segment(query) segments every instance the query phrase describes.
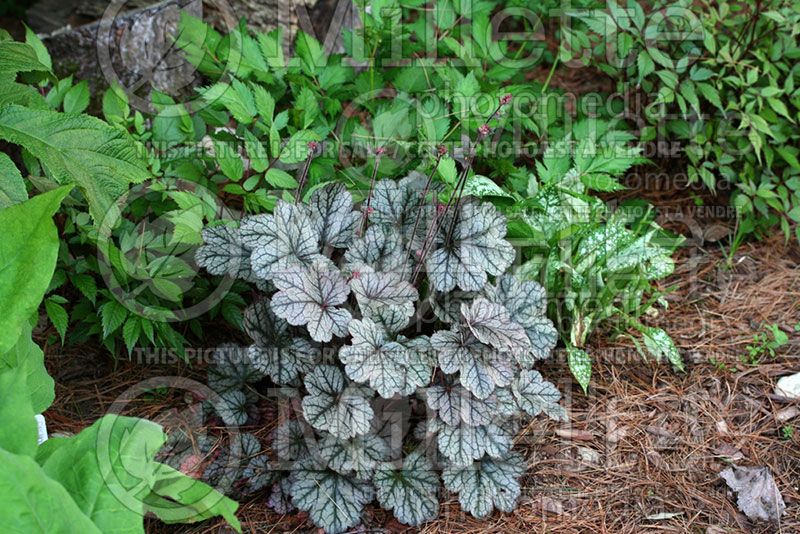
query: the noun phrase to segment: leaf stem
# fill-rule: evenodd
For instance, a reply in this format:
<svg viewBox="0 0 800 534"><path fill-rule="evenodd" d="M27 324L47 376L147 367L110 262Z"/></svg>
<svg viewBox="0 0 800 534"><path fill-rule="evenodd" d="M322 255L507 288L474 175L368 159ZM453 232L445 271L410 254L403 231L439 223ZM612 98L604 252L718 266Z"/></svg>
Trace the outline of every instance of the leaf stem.
<svg viewBox="0 0 800 534"><path fill-rule="evenodd" d="M319 145L316 141L310 141L308 144L308 154L303 167L295 196L295 204L301 199L301 194L306 182L307 177L311 162Z"/></svg>
<svg viewBox="0 0 800 534"><path fill-rule="evenodd" d="M421 195L420 203L411 233L408 259L410 259L413 252L413 244L419 223L422 216L428 192L429 192L433 177L435 174L442 157L446 152L445 146L438 147L437 156L434 165L427 178L427 180ZM404 263L402 268L401 277L402 279L405 275L405 271L407 263ZM434 215L434 220L432 223L436 220Z"/></svg>

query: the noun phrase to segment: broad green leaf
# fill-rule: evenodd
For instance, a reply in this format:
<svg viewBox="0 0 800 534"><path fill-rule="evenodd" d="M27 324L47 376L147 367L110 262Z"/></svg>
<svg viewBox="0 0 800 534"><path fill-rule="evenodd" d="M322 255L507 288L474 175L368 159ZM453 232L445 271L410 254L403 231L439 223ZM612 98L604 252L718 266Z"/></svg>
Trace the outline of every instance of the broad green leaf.
<svg viewBox="0 0 800 534"><path fill-rule="evenodd" d="M465 184L463 194L473 196L478 198L491 197L498 197L513 198L512 196L490 179L484 176L478 175L473 175L468 178Z"/></svg>
<svg viewBox="0 0 800 534"><path fill-rule="evenodd" d="M14 163L6 153L0 153L0 209L24 202L29 199L24 179Z"/></svg>
<svg viewBox="0 0 800 534"><path fill-rule="evenodd" d="M0 354L7 352L16 344L25 323L34 315L47 289L54 270L59 246L57 231L52 219L61 202L71 190L72 186L66 186L37 196L20 204L0 209L0 234L4 235L0 243L0 317Z"/></svg>
<svg viewBox="0 0 800 534"><path fill-rule="evenodd" d="M31 534L35 533L46 534L58 532L80 532L84 534L102 534L101 530L79 508L66 488L48 476L40 466L30 457L17 455L0 448L0 487L0 515L3 519L3 531Z"/></svg>
<svg viewBox="0 0 800 534"><path fill-rule="evenodd" d="M55 180L61 183L76 183L88 201L90 212L97 223L103 221L112 209L116 201L127 192L131 183L140 183L150 177L143 149L126 134L98 119L84 115L68 115L52 111L32 110L15 104L0 109L0 138L24 147L41 162Z"/></svg>
<svg viewBox="0 0 800 534"><path fill-rule="evenodd" d="M25 377L20 367L0 369L0 418L3 422L3 427L0 433L0 449L11 453L33 457L36 453L37 443L37 424L34 418L35 413L32 407Z"/></svg>
<svg viewBox="0 0 800 534"><path fill-rule="evenodd" d="M21 72L27 72L36 71L49 72L51 67L43 62L44 57L40 59L38 52L30 44L17 42L7 40L5 41L0 41L0 74L15 74Z"/></svg>
<svg viewBox="0 0 800 534"><path fill-rule="evenodd" d="M204 483L194 479L166 465L160 464L155 464L155 480L150 492L145 501L145 511L154 513L162 522L169 524L178 523L194 523L218 516L224 518L227 523L238 532L241 532L241 526L235 514L238 504Z"/></svg>
<svg viewBox="0 0 800 534"><path fill-rule="evenodd" d="M103 533L116 533L143 532L142 519L145 509L143 497L155 482L153 457L167 438L159 425L145 420L113 415L107 415L73 437L50 439L40 446L37 457L45 473L64 487L77 505Z"/></svg>
<svg viewBox="0 0 800 534"><path fill-rule="evenodd" d="M5 368L18 368L22 370L26 385L26 390L35 413L43 413L52 403L55 397L54 382L45 368L43 350L31 339L31 326L25 323L17 342L11 350L0 355L0 372Z"/></svg>

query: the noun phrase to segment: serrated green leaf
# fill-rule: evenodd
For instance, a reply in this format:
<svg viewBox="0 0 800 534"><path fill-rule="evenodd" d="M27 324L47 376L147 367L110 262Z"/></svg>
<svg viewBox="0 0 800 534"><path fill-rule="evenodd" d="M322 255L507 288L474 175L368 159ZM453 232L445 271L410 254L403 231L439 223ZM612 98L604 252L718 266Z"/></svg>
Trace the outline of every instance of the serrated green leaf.
<svg viewBox="0 0 800 534"><path fill-rule="evenodd" d="M0 138L22 146L38 159L54 178L60 183L75 182L88 200L91 215L96 222L103 221L112 210L114 203L127 192L131 183L140 183L150 177L143 151L128 135L95 118L84 115L71 116L51 111L31 109L15 105L0 109Z"/></svg>

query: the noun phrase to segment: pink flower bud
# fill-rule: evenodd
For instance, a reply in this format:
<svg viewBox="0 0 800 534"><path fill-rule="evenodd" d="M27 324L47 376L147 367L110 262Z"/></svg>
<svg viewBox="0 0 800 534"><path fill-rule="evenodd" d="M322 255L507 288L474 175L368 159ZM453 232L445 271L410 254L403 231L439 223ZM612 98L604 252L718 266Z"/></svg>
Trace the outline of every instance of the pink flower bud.
<svg viewBox="0 0 800 534"><path fill-rule="evenodd" d="M508 93L501 97L500 102L501 105L507 105L512 99L512 94Z"/></svg>
<svg viewBox="0 0 800 534"><path fill-rule="evenodd" d="M478 132L479 132L481 136L487 136L490 132L491 131L489 126L487 125L489 124L483 124L478 128Z"/></svg>
<svg viewBox="0 0 800 534"><path fill-rule="evenodd" d="M440 145L438 148L438 152L439 156L443 156L447 154L447 149L444 145Z"/></svg>
<svg viewBox="0 0 800 534"><path fill-rule="evenodd" d="M316 151L319 146L319 143L316 141L309 141L307 145L309 151Z"/></svg>
<svg viewBox="0 0 800 534"><path fill-rule="evenodd" d="M386 150L384 146L380 146L375 149L375 154L378 155L382 155L384 154Z"/></svg>

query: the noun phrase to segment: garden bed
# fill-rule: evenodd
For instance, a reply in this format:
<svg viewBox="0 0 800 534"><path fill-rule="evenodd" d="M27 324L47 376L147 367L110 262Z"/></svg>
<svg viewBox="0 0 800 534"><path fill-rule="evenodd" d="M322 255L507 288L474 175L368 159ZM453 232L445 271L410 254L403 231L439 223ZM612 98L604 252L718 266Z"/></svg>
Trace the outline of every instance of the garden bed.
<svg viewBox="0 0 800 534"><path fill-rule="evenodd" d="M743 366L740 360L764 322L790 328L800 322L800 247L777 238L743 245L730 260L714 245L684 248L679 254L676 272L664 285L676 287L668 297L670 312L650 321L670 332L687 360L687 373L675 374L668 366L643 361L628 342L593 343L590 353L597 358L590 390L585 396L575 384L561 356L542 368L545 375L567 393L570 422L561 424L536 419L518 435L517 444L529 463L519 510L480 521L460 511L456 496L445 497L440 519L424 525L423 532L587 532L687 531L714 534L739 531L774 532L774 526L753 525L738 511L735 501L718 473L734 459L738 465L769 466L787 505L781 531L800 532L800 478L799 431L788 439L781 430L799 422L796 406L772 395L777 377L800 370L797 339L756 366ZM202 366L150 366L122 360L115 363L96 346L65 349L48 348L46 365L56 380L56 402L47 413L50 432L77 432L101 416L128 387L152 376L176 375L205 380ZM277 532L313 529L305 514L279 516L267 510L263 492L243 502L239 514L245 529L256 532ZM170 410L183 403L178 395L135 405L129 413L163 422L168 431L181 423ZM372 506L365 515L364 526L392 531L408 530L388 513ZM217 532L219 525L168 527L152 522L148 532ZM266 442L275 424L274 411L264 405L264 425L248 429Z"/></svg>

